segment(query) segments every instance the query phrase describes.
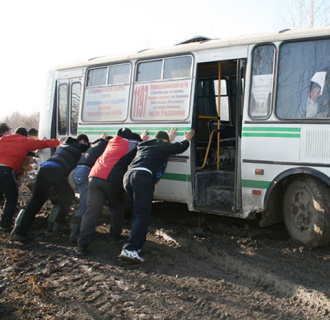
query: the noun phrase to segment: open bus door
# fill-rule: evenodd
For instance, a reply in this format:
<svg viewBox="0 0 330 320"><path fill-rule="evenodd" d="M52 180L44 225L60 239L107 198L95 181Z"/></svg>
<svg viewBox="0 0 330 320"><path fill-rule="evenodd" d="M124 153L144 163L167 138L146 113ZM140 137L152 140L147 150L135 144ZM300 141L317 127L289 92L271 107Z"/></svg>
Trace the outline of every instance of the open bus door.
<svg viewBox="0 0 330 320"><path fill-rule="evenodd" d="M195 144L195 167L193 185L193 205L195 210L203 212L233 216L238 216L241 209L240 174L240 141L242 126L243 89L245 73L245 59L198 63L194 107L196 135Z"/></svg>

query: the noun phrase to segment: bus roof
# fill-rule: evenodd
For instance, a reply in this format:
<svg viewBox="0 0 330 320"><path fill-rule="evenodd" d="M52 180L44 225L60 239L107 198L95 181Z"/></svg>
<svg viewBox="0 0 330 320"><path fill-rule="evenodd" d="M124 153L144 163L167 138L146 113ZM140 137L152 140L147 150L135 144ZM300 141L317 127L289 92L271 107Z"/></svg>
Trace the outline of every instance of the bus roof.
<svg viewBox="0 0 330 320"><path fill-rule="evenodd" d="M297 39L330 36L330 26L322 27L305 29L285 30L277 32L256 34L216 39L211 39L200 36L194 38L172 46L155 49L146 49L135 53L93 58L91 59L59 66L54 70L60 70L91 66L95 66L109 63L141 59L167 55L201 51L219 48L232 47L268 42L273 42Z"/></svg>

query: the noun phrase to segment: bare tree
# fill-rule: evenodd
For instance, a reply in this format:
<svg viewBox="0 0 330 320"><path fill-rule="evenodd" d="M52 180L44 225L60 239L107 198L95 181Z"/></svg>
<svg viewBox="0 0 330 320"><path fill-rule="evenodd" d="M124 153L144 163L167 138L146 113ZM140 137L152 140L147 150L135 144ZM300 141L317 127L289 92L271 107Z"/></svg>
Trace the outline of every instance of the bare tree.
<svg viewBox="0 0 330 320"><path fill-rule="evenodd" d="M6 117L0 121L3 122L7 123L10 127L14 129L14 130L19 127L25 127L28 131L30 128L34 128L38 129L39 125L39 111L29 115L23 114L22 114L17 111Z"/></svg>
<svg viewBox="0 0 330 320"><path fill-rule="evenodd" d="M280 29L285 29L310 28L320 26L325 26L330 25L330 0L283 0L278 4L280 5L279 12L279 16L280 18L278 22Z"/></svg>

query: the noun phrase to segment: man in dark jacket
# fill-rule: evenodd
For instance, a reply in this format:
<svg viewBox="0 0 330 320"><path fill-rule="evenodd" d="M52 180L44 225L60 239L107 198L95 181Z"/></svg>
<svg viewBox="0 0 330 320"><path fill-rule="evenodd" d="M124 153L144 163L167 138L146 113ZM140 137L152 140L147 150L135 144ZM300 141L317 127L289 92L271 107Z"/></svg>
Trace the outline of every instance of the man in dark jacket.
<svg viewBox="0 0 330 320"><path fill-rule="evenodd" d="M144 260L139 254L145 242L151 216L153 195L155 183L158 181L162 174L166 165L168 156L181 153L188 149L190 141L194 135L194 131L184 132L184 141L173 143L169 142L175 138L177 134L176 128L172 128L170 132L170 136L164 131L157 132L154 139L142 143L138 146L137 153L124 176L124 185L127 197L127 201L131 208L132 212L132 223L131 232L129 238L124 245L119 258L137 262L143 262Z"/></svg>
<svg viewBox="0 0 330 320"><path fill-rule="evenodd" d="M11 135L3 135L0 139L0 193L3 193L5 197L4 213L1 220L1 230L9 233L12 229L12 224L18 197L18 191L17 176L20 172L22 168L29 151L51 147L57 147L59 143L58 139L45 140L47 139L39 140L32 140L27 137L28 134L26 129L21 127L16 129L15 134Z"/></svg>
<svg viewBox="0 0 330 320"><path fill-rule="evenodd" d="M80 235L78 241L78 246L76 250L77 255L81 255L86 254L87 247L92 241L98 218L100 214L103 205L104 199L108 199L111 218L110 239L111 243L116 243L121 237L124 212L124 199L123 178L128 166L133 159L136 153L136 148L139 142L143 140L147 140L147 132L146 130L141 133L141 137L127 128L123 128L118 131L116 136L110 140L104 152L98 159L90 172L89 179L87 203L87 207L82 219Z"/></svg>
<svg viewBox="0 0 330 320"><path fill-rule="evenodd" d="M95 163L97 159L101 156L105 149L109 141L113 137L106 135L102 135L102 137L93 142L88 150L84 153L82 155L76 167L72 173L72 177L73 181L79 192L79 206L77 211L72 218L71 223L71 230L70 239L76 241L80 231L80 226L82 217L86 209L87 196L88 186L88 176L92 167Z"/></svg>
<svg viewBox="0 0 330 320"><path fill-rule="evenodd" d="M4 136L9 135L11 134L11 130L13 130L5 123L1 123L0 126L0 137Z"/></svg>
<svg viewBox="0 0 330 320"><path fill-rule="evenodd" d="M28 240L27 232L32 226L36 215L40 210L49 196L51 188L54 188L58 194L60 199L58 205L60 209L56 218L54 225L54 231L60 231L64 224L66 216L70 210L70 206L74 198L74 193L67 179L69 174L76 166L81 156L81 154L87 150L89 146L89 140L87 136L82 134L75 139L70 137L66 139L65 143L58 147L55 153L46 161L40 164L40 168L36 179L35 188L31 199L28 205L24 211L24 215L19 226L16 227L12 240L21 241L23 242Z"/></svg>

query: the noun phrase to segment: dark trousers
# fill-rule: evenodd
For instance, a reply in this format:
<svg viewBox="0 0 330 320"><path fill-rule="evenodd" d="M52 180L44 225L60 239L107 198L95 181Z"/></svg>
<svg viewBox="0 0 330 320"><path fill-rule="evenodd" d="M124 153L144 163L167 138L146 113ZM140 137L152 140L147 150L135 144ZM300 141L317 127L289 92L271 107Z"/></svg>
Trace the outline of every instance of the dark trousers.
<svg viewBox="0 0 330 320"><path fill-rule="evenodd" d="M25 210L24 216L21 222L20 226L17 230L18 233L26 233L32 226L36 215L40 210L48 198L50 193L50 189L54 188L59 197L59 202L56 204L61 208L55 221L60 224L65 224L65 219L70 210L70 206L75 196L66 176L61 168L48 166L45 167L41 167L36 178L35 188L31 200Z"/></svg>
<svg viewBox="0 0 330 320"><path fill-rule="evenodd" d="M122 230L124 213L124 191L122 186L118 186L102 179L93 177L89 179L88 189L87 204L85 213L83 214L81 223L80 234L78 241L78 245L89 245L92 241L96 226L97 226L97 222L103 206L104 200L107 199L109 203L109 208L111 219L110 236L116 237L121 234Z"/></svg>
<svg viewBox="0 0 330 320"><path fill-rule="evenodd" d="M124 176L124 185L128 204L131 208L132 212L132 223L130 235L124 246L125 249L132 250L141 250L146 240L146 237L151 220L152 204L154 189L154 181L153 176L149 172L141 170L133 170L127 172Z"/></svg>
<svg viewBox="0 0 330 320"><path fill-rule="evenodd" d="M0 166L0 191L4 196L4 207L3 211L4 213L1 219L1 227L6 228L11 227L13 220L13 216L15 212L16 207L18 198L18 187L14 171L10 167L6 166Z"/></svg>

